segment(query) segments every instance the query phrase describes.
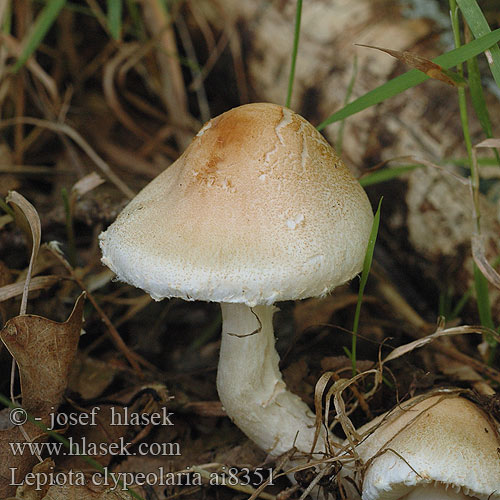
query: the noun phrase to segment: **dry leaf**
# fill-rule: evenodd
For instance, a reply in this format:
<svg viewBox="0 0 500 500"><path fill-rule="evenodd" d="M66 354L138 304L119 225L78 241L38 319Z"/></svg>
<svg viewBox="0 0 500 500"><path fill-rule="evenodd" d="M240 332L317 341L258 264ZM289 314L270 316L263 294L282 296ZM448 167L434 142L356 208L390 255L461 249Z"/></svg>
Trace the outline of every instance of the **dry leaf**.
<svg viewBox="0 0 500 500"><path fill-rule="evenodd" d="M103 361L89 357L77 356L71 370L68 383L68 386L71 390L80 394L84 400L89 400L100 396L113 380L119 370L108 362Z"/></svg>
<svg viewBox="0 0 500 500"><path fill-rule="evenodd" d="M31 484L24 484L18 487L16 493L16 497L25 500L42 500L50 488L50 484L44 484L39 487L35 484ZM33 468L32 473L37 477L50 477L50 474L54 472L55 464L52 459L48 458L42 462L36 464Z"/></svg>
<svg viewBox="0 0 500 500"><path fill-rule="evenodd" d="M15 484L19 483L38 461L37 456L27 453L12 455L11 446L16 446L16 443L22 443L26 441L21 431L19 426L14 426L10 420L10 409L7 408L0 411L1 419L3 423L0 432L0 498L4 498L15 494L16 488ZM30 436L35 437L39 435L40 429L29 422L24 425L24 430ZM38 439L33 439L33 441L38 441ZM14 471L14 477L11 476Z"/></svg>
<svg viewBox="0 0 500 500"><path fill-rule="evenodd" d="M430 60L421 56L412 53L408 51L400 51L388 49L370 45L356 44L356 45L364 47L371 48L384 52L392 56L411 67L416 69L424 73L431 78L439 80L451 86L458 87L462 87L466 85L465 80L458 74L444 68Z"/></svg>
<svg viewBox="0 0 500 500"><path fill-rule="evenodd" d="M40 417L42 423L49 424L49 415L59 404L67 383L69 369L74 359L83 321L83 313L84 295L82 294L77 300L69 319L63 323L58 323L42 317L30 315L22 315L10 319L0 333L0 337L15 359L19 368L23 406L27 412L36 417ZM14 455L11 449L11 443L24 443L26 440L19 426L10 425L7 429L0 431L0 498L13 494L15 490L11 483L19 483L37 462L37 456L27 452ZM24 431L35 442L46 438L38 426L28 422L22 426ZM14 481L12 481L10 468L15 468Z"/></svg>
<svg viewBox="0 0 500 500"><path fill-rule="evenodd" d="M15 499L32 500L128 500L133 497L119 488L112 492L109 485L98 485L96 479L93 480L91 474L85 474L79 470L62 470L58 467L56 471L58 480L51 482L56 484L47 484L38 489L36 484L31 485L29 484L18 486ZM39 474L41 479L50 477L50 473L54 472L55 466L53 460L49 458L34 466L32 472L35 474Z"/></svg>
<svg viewBox="0 0 500 500"><path fill-rule="evenodd" d="M36 315L20 315L9 320L0 333L0 337L16 361L19 368L23 406L27 411L36 416L45 417L51 410L51 406L58 407L68 380L69 370L74 359L82 326L83 316L84 293L77 300L72 313L66 322L60 323Z"/></svg>
<svg viewBox="0 0 500 500"><path fill-rule="evenodd" d="M90 487L77 485L69 485L51 486L47 493L43 498L43 500L114 500L128 500L134 498L125 491L117 490L111 491L109 486L103 486L90 489Z"/></svg>

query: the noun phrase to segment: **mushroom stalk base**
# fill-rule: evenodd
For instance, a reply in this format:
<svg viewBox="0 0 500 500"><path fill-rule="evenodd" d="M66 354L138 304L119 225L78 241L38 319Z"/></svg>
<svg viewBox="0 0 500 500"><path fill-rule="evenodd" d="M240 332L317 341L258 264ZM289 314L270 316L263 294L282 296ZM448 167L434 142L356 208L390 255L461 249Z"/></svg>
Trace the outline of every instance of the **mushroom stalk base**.
<svg viewBox="0 0 500 500"><path fill-rule="evenodd" d="M315 417L307 405L296 395L288 391L279 370L279 356L275 349L272 318L276 308L272 306L258 306L251 308L243 304L232 304L222 303L223 328L220 356L217 378L217 387L221 401L228 415L245 434L261 448L271 455L278 456L288 451L295 446L300 453L310 454L314 439L315 427ZM322 430L315 448L314 458L322 458L326 448L326 433Z"/></svg>

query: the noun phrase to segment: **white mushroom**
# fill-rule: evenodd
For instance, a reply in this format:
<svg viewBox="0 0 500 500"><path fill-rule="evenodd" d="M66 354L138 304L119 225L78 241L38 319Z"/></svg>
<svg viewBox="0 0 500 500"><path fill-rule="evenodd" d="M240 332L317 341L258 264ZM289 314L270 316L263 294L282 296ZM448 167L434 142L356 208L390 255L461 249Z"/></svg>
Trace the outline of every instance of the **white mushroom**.
<svg viewBox="0 0 500 500"><path fill-rule="evenodd" d="M226 412L241 430L269 454L280 455L295 446L302 452L310 453L314 434L314 415L301 399L287 390L279 370L272 321L275 302L323 295L354 277L361 269L373 218L366 194L330 146L311 124L290 110L277 105L261 103L241 106L216 117L204 126L180 158L139 193L100 237L104 263L116 273L119 279L146 290L154 298L179 297L184 299L220 302L223 316L223 331L217 379L218 392ZM326 436L323 432L315 450L324 453Z"/></svg>
<svg viewBox="0 0 500 500"><path fill-rule="evenodd" d="M353 474L347 466L343 471L344 475L351 475L362 487L362 500L500 500L500 445L498 425L472 402L455 394L442 393L423 400L415 398L378 417L357 431L368 436L355 448L366 467ZM349 498L358 498L352 491Z"/></svg>

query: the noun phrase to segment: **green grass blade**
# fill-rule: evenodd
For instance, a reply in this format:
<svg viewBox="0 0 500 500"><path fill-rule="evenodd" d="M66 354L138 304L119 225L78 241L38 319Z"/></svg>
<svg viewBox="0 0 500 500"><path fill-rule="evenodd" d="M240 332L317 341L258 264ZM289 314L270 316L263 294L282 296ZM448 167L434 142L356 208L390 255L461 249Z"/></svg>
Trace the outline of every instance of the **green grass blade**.
<svg viewBox="0 0 500 500"><path fill-rule="evenodd" d="M423 165L403 165L405 166L392 167L384 168L368 174L359 179L360 184L364 187L373 185L392 180L400 176L417 168L423 167Z"/></svg>
<svg viewBox="0 0 500 500"><path fill-rule="evenodd" d="M353 329L352 344L350 353L351 357L353 376L357 373L356 362L356 353L357 337L362 301L365 288L371 268L373 257L374 249L379 229L381 206L383 198L380 198L377 210L374 217L368 244L365 255L361 277L356 308L353 323Z"/></svg>
<svg viewBox="0 0 500 500"><path fill-rule="evenodd" d="M490 117L486 103L477 58L475 57L467 61L468 77L471 100L476 115L487 138L493 138L493 131ZM500 156L496 148L493 150L498 164L500 165Z"/></svg>
<svg viewBox="0 0 500 500"><path fill-rule="evenodd" d="M13 218L14 218L14 212L10 206L6 203L4 199L0 197L0 207L5 213Z"/></svg>
<svg viewBox="0 0 500 500"><path fill-rule="evenodd" d="M32 28L27 40L23 43L23 49L18 59L11 70L15 72L21 68L38 47L45 36L55 21L61 9L65 6L66 0L48 0L45 6L39 14Z"/></svg>
<svg viewBox="0 0 500 500"><path fill-rule="evenodd" d="M476 58L472 58L467 61L469 88L472 102L474 109L486 136L489 138L493 137L492 127L491 122L487 108L482 85L478 64Z"/></svg>
<svg viewBox="0 0 500 500"><path fill-rule="evenodd" d="M12 7L10 3L9 3L6 8L6 13L5 11L3 23L1 27L3 33L11 33L12 25Z"/></svg>
<svg viewBox="0 0 500 500"><path fill-rule="evenodd" d="M420 71L413 69L387 82L365 94L333 114L320 124L316 129L321 130L332 123L346 118L397 95L404 91L421 83L430 78ZM433 61L447 69L463 62L490 48L500 40L500 28L492 32L456 49L436 57Z"/></svg>
<svg viewBox="0 0 500 500"><path fill-rule="evenodd" d="M293 46L292 53L291 64L286 102L285 106L290 107L292 95L293 85L295 75L296 61L297 57L299 40L301 20L302 6L302 0L297 0L296 11L295 25Z"/></svg>
<svg viewBox="0 0 500 500"><path fill-rule="evenodd" d="M122 0L107 0L107 22L108 28L114 40L120 40L121 36L122 28Z"/></svg>
<svg viewBox="0 0 500 500"><path fill-rule="evenodd" d="M476 0L457 0L457 3L473 34L476 39L492 32L481 9ZM489 50L491 57L489 63L491 71L496 83L500 88L500 49L497 44L493 44Z"/></svg>
<svg viewBox="0 0 500 500"><path fill-rule="evenodd" d="M127 7L128 13L132 19L132 23L135 28L135 32L140 41L144 41L146 39L146 35L143 18L142 20L140 9L134 0L126 0Z"/></svg>

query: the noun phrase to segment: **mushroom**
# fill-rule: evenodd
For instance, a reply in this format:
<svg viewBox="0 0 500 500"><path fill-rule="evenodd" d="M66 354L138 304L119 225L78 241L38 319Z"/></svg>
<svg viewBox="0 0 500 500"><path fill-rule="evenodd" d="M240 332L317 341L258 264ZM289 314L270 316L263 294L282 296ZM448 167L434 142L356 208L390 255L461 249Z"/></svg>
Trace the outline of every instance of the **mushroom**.
<svg viewBox="0 0 500 500"><path fill-rule="evenodd" d="M500 445L498 424L474 403L454 393L443 393L423 398L417 396L359 429L358 434L367 436L355 448L364 465L355 474L345 466L342 472L361 484L362 500L500 500ZM360 498L351 491L349 498Z"/></svg>
<svg viewBox="0 0 500 500"><path fill-rule="evenodd" d="M263 450L277 457L294 447L305 453L316 452L318 457L325 452L327 436L323 430L313 451L315 419L308 406L297 396L288 391L279 370L272 321L276 302L324 295L354 277L361 269L373 218L371 207L365 192L320 133L306 120L289 109L273 104L259 103L236 107L205 124L179 159L142 190L126 207L111 226L100 237L102 260L121 280L146 290L155 300L172 297L221 303L223 321L217 387L224 409L236 425Z"/></svg>

